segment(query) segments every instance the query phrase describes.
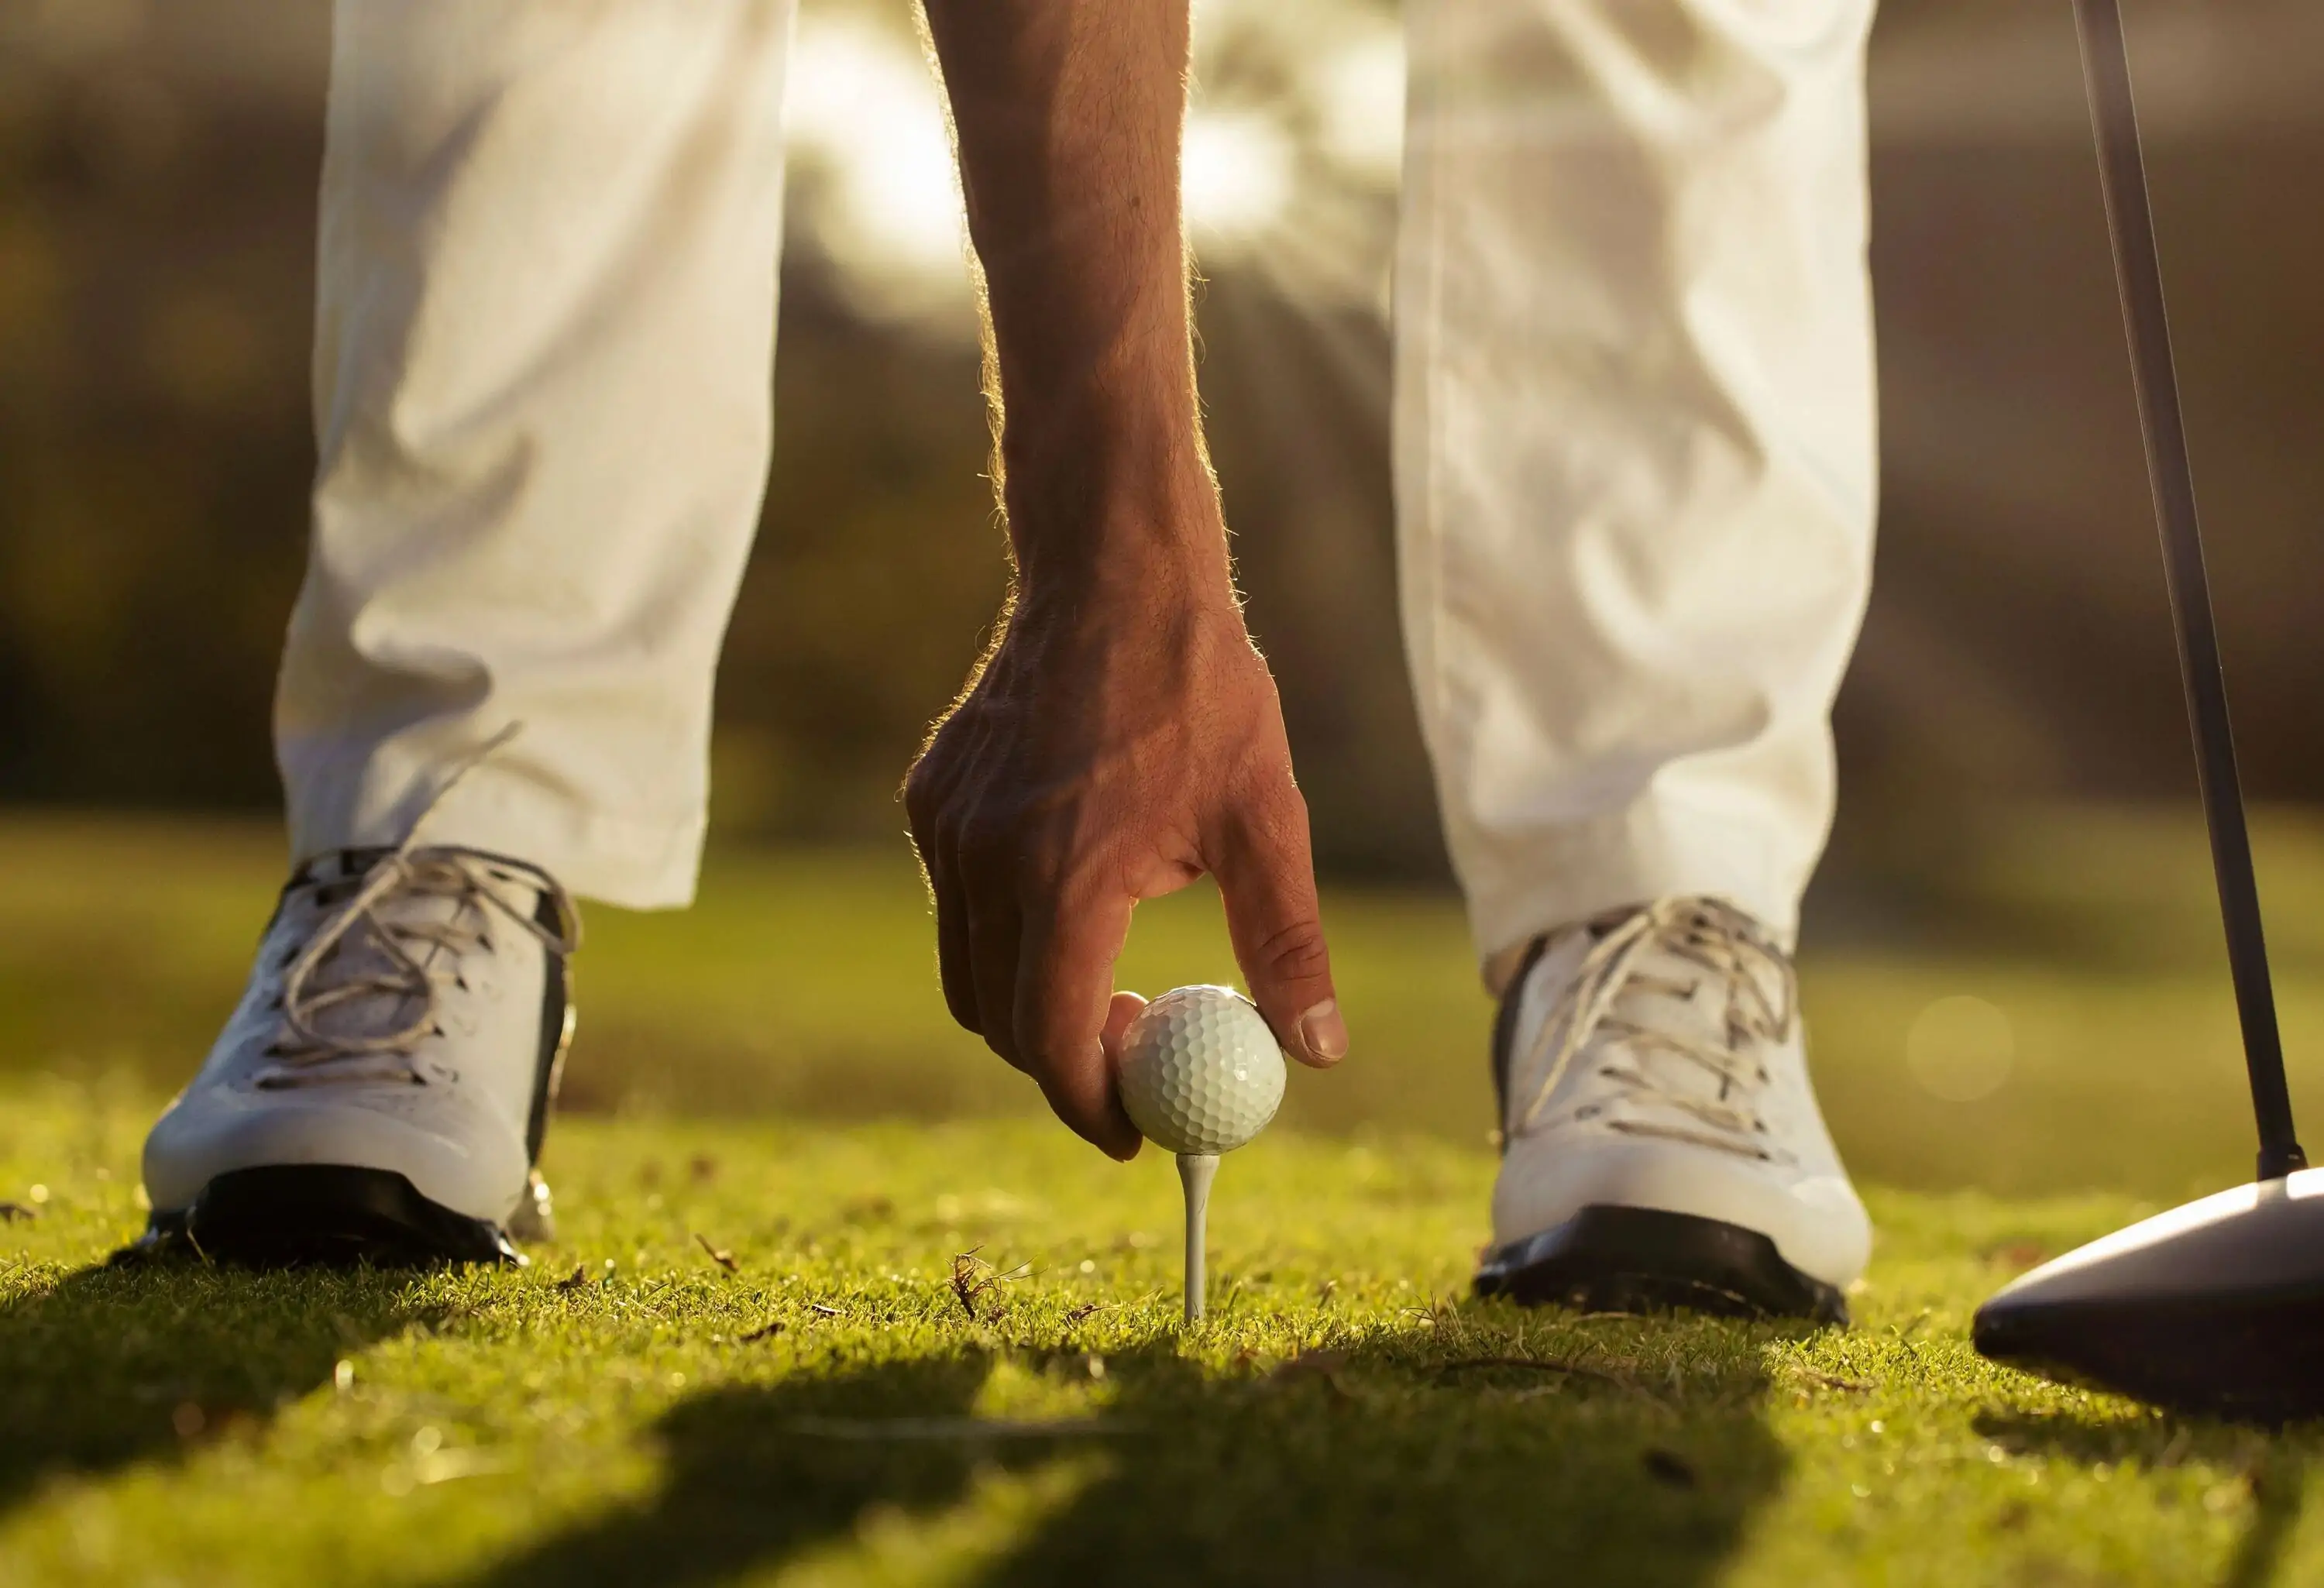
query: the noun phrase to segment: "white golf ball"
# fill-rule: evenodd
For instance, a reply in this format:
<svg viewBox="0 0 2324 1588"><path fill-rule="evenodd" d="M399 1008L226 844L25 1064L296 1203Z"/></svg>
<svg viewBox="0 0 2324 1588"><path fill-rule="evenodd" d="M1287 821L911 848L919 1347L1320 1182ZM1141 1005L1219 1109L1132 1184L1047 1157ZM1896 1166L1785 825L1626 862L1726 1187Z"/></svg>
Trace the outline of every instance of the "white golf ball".
<svg viewBox="0 0 2324 1588"><path fill-rule="evenodd" d="M1286 1082L1284 1057L1273 1034L1255 1005L1231 987L1195 985L1174 989L1147 1005L1126 1029L1122 1046L1120 1084L1126 1110L1143 1135L1168 1151L1183 1154L1220 1154L1249 1142L1270 1122L1280 1103Z"/></svg>

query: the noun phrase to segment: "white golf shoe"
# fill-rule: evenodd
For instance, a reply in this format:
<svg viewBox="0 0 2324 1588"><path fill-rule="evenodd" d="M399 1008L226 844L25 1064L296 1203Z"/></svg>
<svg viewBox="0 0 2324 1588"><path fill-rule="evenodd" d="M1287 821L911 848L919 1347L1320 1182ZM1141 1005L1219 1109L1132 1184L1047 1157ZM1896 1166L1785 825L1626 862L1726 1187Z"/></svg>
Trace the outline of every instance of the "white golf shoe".
<svg viewBox="0 0 2324 1588"><path fill-rule="evenodd" d="M1600 1310L1640 1311L1671 1307L1845 1322L1844 1293L1868 1258L1871 1227L1823 1122L1808 1076L1793 965L1781 946L1753 918L1718 899L1674 898L1614 912L1536 941L1505 997L1495 1034L1494 1066L1502 1110L1503 1159L1493 1199L1494 1241L1475 1278L1479 1293Z"/></svg>
<svg viewBox="0 0 2324 1588"><path fill-rule="evenodd" d="M565 964L577 939L577 913L563 888L537 867L469 849L408 844L394 850L335 852L301 865L289 882L263 937L246 992L199 1073L158 1122L145 1145L143 1174L154 1213L140 1251L180 1246L253 1263L521 1261L510 1239L547 1235L548 1193L535 1168L573 1019Z"/></svg>

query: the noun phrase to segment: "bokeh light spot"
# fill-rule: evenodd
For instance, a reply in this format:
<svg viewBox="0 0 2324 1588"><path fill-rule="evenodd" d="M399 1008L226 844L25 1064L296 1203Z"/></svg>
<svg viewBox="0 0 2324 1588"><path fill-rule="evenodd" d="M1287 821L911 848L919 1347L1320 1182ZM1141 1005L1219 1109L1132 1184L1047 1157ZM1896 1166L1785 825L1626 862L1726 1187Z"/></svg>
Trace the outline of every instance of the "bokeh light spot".
<svg viewBox="0 0 2324 1588"><path fill-rule="evenodd" d="M1904 1046L1906 1066L1917 1084L1931 1095L1948 1102L1970 1103L1990 1096L2006 1084L2014 1067L2016 1050L2015 1031L2006 1012L1992 1002L1971 995L1953 995L1935 1000L1919 1011L1907 1033Z"/></svg>

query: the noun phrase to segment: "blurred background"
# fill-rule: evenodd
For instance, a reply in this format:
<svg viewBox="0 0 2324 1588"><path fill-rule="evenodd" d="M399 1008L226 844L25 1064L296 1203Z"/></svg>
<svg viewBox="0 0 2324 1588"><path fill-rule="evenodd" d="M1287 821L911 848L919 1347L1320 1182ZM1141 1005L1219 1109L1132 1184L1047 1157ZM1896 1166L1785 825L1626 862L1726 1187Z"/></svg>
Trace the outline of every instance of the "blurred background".
<svg viewBox="0 0 2324 1588"><path fill-rule="evenodd" d="M1872 100L1885 493L1877 590L1840 708L1843 817L1811 904L1805 960L1821 1071L1843 1144L1863 1171L1895 1182L2021 1189L2109 1183L2169 1195L2243 1172L2248 1139L2162 587L2066 0L1889 0L1875 37ZM330 8L319 0L14 0L0 11L0 1076L41 1071L162 1088L188 1073L228 1005L281 866L265 721L304 534L312 235ZM903 0L805 0L795 65L774 475L720 679L715 848L703 908L682 919L593 914L576 1106L928 1113L1027 1107L1020 1083L945 1024L894 788L928 716L955 689L1000 596L1004 564L985 486L975 337L943 116ZM1387 272L1399 161L1402 60L1396 7L1375 0L1201 0L1186 201L1202 272L1203 388L1256 630L1277 667L1314 825L1361 1062L1296 1092L1291 1117L1316 1130L1422 1129L1483 1140L1482 1004L1450 890L1395 630L1387 445ZM2310 504L2324 484L2324 14L2309 0L2127 0L2182 373L2248 784L2261 799L2264 877L2301 1076L2324 1018L2324 737L2313 726L2324 606ZM1199 896L1144 912L1125 982L1144 986L1228 975L1212 906Z"/></svg>

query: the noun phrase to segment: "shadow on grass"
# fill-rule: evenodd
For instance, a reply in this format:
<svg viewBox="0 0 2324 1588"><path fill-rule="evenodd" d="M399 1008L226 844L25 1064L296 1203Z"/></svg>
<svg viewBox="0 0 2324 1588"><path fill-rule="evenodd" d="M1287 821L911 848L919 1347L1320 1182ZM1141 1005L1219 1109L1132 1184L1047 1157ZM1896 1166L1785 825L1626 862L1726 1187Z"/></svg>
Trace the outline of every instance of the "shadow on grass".
<svg viewBox="0 0 2324 1588"><path fill-rule="evenodd" d="M338 1360L428 1317L397 1301L403 1281L381 1274L275 1273L169 1266L78 1269L46 1290L0 1306L0 1516L25 1501L51 1476L106 1473L141 1460L175 1457L189 1447L256 1426L283 1406L331 1381Z"/></svg>
<svg viewBox="0 0 2324 1588"><path fill-rule="evenodd" d="M2223 1581L2223 1588L2264 1588L2276 1581L2302 1508L2307 1463L2303 1452L2277 1445L2250 1473L2256 1511Z"/></svg>
<svg viewBox="0 0 2324 1588"><path fill-rule="evenodd" d="M2308 1466L2319 1443L2314 1425L2275 1432L2247 1426L2144 1414L2097 1417L1988 1413L1975 1419L1977 1432L2014 1453L2036 1454L2089 1464L2133 1463L2153 1469L2193 1460L2241 1470L2251 1493L2252 1515L2220 1581L2221 1588L2270 1588L2277 1583L2303 1507Z"/></svg>
<svg viewBox="0 0 2324 1588"><path fill-rule="evenodd" d="M1164 1349L1113 1359L1104 1407L1084 1423L976 1426L970 1414L991 1364L973 1352L919 1358L702 1393L669 1411L656 1428L665 1458L664 1482L647 1500L539 1544L470 1581L471 1588L563 1588L613 1583L699 1584L767 1573L823 1546L845 1545L896 1517L936 1522L1000 1473L1035 1480L1002 1506L1006 1537L973 1547L982 1565L969 1580L1001 1583L1526 1583L1561 1581L1680 1585L1709 1582L1739 1542L1748 1518L1781 1482L1784 1458L1761 1420L1756 1371L1689 1395L1683 1417L1637 1389L1494 1366L1448 1376L1409 1359L1355 1354L1330 1372L1220 1378ZM1081 1356L1056 1356L1042 1371L1085 1372Z"/></svg>

